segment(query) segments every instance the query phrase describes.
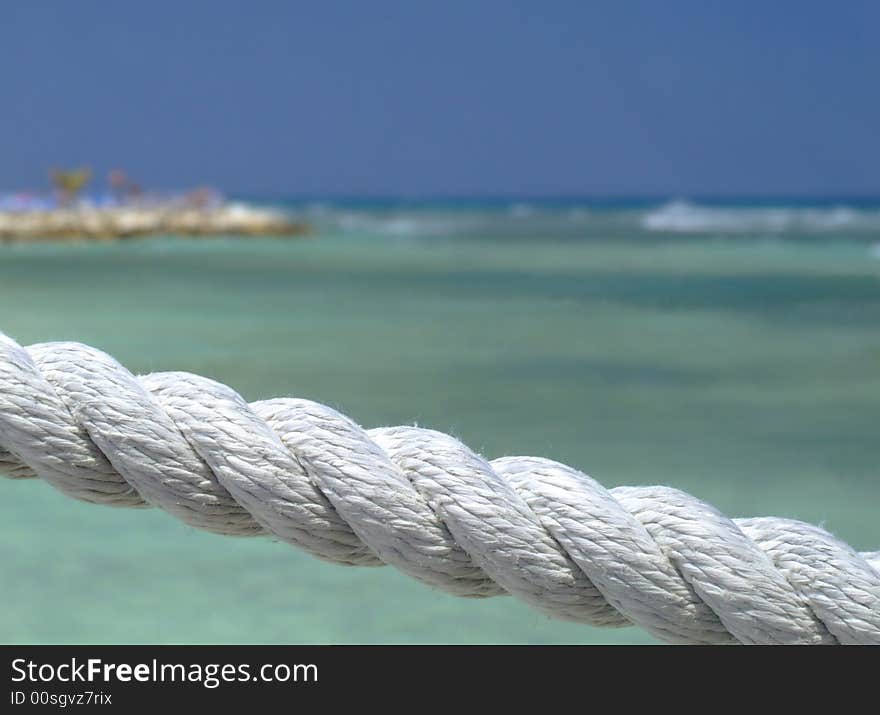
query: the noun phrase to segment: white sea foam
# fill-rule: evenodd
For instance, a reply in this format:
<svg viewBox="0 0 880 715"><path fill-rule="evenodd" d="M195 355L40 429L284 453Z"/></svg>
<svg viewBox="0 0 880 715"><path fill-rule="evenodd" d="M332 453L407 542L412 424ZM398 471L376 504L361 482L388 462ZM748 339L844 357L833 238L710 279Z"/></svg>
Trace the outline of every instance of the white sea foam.
<svg viewBox="0 0 880 715"><path fill-rule="evenodd" d="M458 214L444 212L406 211L387 213L356 210L327 211L322 215L313 215L316 220L347 233L357 233L378 234L398 237L444 235L455 235L469 231L480 225L479 219L466 213Z"/></svg>
<svg viewBox="0 0 880 715"><path fill-rule="evenodd" d="M413 238L441 236L458 236L488 238L607 238L622 235L637 235L643 232L698 234L713 236L737 235L786 239L792 234L851 235L859 239L880 237L880 207L824 206L726 206L678 201L654 207L573 205L547 206L541 204L475 205L463 207L401 206L390 207L347 206L316 202L299 207L295 212L322 231Z"/></svg>
<svg viewBox="0 0 880 715"><path fill-rule="evenodd" d="M674 201L649 212L642 217L641 226L647 230L664 232L695 233L715 232L722 233L762 232L777 233L791 231L817 232L839 230L872 231L880 230L880 210L855 209L847 206L819 207L727 207L700 205L684 201Z"/></svg>

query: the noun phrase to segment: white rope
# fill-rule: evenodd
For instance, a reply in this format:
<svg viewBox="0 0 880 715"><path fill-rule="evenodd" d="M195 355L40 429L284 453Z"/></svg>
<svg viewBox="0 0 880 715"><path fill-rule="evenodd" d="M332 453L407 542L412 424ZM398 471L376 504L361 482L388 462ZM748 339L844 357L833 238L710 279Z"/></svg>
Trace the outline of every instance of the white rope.
<svg viewBox="0 0 880 715"><path fill-rule="evenodd" d="M77 343L47 343L24 348L0 333L0 471L13 478L40 477L68 495L88 502L129 507L158 506L194 527L228 535L271 534L322 559L350 565L392 565L420 581L458 596L481 597L510 593L551 616L605 626L637 624L667 642L757 644L880 643L880 552L860 554L822 529L796 521L774 518L732 520L691 495L666 487L627 487L608 490L574 468L535 457L509 457L488 462L445 433L412 427L365 430L329 407L302 399L276 399L248 404L228 386L189 373L156 373L137 378L104 352Z"/></svg>

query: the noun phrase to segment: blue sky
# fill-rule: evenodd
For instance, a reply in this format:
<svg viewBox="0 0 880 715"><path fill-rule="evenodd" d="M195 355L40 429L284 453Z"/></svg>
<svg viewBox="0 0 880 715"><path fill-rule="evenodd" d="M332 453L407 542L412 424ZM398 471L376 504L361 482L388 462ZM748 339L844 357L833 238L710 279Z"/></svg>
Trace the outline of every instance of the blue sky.
<svg viewBox="0 0 880 715"><path fill-rule="evenodd" d="M490 1L398 2L265 2L106 2L31 1L5 4L0 19L0 62L4 94L0 116L0 188L43 187L48 166L90 164L100 173L119 165L149 186L172 188L208 182L234 193L289 195L387 195L421 197L436 195L880 195L880 42L880 2L635 2Z"/></svg>

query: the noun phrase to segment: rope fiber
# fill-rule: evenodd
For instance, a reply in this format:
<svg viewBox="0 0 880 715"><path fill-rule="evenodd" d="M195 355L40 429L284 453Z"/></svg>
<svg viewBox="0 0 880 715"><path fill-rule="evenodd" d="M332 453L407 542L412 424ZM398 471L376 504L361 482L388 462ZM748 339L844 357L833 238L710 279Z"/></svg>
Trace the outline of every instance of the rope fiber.
<svg viewBox="0 0 880 715"><path fill-rule="evenodd" d="M330 562L364 566L391 565L423 583L461 597L487 597L509 593L552 617L605 626L637 625L666 642L708 644L880 644L880 553L859 553L823 529L802 522L778 518L731 519L688 493L660 486L608 488L567 465L537 457L508 457L487 461L447 434L414 426L365 430L328 406L301 399L273 399L249 404L229 387L191 373L165 372L136 377L106 353L79 343L61 342L22 346L0 332L0 472L11 478L39 477L71 497L88 502L123 507L159 507L197 529L237 536L268 534Z"/></svg>

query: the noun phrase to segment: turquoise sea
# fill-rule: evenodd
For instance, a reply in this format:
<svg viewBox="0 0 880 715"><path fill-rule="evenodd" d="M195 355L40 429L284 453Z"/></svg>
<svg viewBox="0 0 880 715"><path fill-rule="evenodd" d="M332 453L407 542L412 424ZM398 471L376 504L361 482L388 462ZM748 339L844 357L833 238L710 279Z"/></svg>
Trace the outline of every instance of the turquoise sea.
<svg viewBox="0 0 880 715"><path fill-rule="evenodd" d="M251 400L291 394L326 402L368 427L415 423L450 432L487 457L515 454L542 455L577 466L607 485L665 483L691 492L733 516L779 515L821 524L861 549L880 549L880 206L864 202L496 202L293 202L284 205L314 223L315 234L303 240L159 238L112 243L0 245L0 329L23 343L75 339L109 351L133 371L189 370L223 381ZM551 620L509 597L480 601L457 599L414 582L390 569L347 568L326 564L269 539L235 539L196 532L157 510L126 511L77 503L42 482L4 480L0 526L0 642L205 643L634 643L651 639L636 628L609 630Z"/></svg>

